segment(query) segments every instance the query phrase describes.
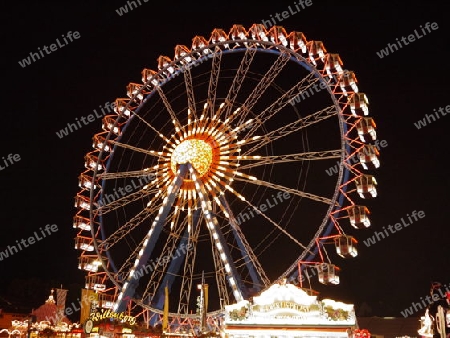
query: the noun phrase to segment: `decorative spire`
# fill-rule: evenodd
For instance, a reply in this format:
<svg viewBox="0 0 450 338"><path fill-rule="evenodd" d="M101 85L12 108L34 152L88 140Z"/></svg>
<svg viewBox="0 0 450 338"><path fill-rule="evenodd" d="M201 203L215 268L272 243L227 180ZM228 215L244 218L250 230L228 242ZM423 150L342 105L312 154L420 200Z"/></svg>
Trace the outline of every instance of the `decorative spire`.
<svg viewBox="0 0 450 338"><path fill-rule="evenodd" d="M53 297L54 289L51 289L51 293L45 303L48 304L55 304L54 295Z"/></svg>

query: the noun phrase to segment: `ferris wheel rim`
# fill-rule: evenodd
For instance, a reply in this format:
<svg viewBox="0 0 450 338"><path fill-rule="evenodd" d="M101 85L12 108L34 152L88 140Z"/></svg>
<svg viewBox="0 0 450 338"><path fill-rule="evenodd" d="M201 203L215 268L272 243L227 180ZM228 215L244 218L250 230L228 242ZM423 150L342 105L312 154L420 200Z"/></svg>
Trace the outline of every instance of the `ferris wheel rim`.
<svg viewBox="0 0 450 338"><path fill-rule="evenodd" d="M195 54L214 47L219 47L228 44L234 44L239 43L246 44L267 45L271 47L267 49L256 49L262 52L271 52L279 55L283 52L289 52L291 60L299 64L306 69L305 65L310 65L306 58L292 50L282 45L270 41L266 41L247 39L235 39L216 43L191 51L190 56ZM338 188L343 181L345 174L348 170L342 165L344 158L344 148L347 147L342 136L343 136L345 125L340 114L340 108L335 96L330 92L330 88L327 84L327 89L336 108L339 108L338 117L340 128L342 151L337 182L332 200L333 201L328 210L324 218L321 227L321 231L325 227L329 216L333 209L336 201L340 195ZM172 61L172 63L161 69L154 75L154 78L161 76L169 67L186 58L186 55ZM94 189L91 189L90 195L91 207L90 217L93 224L94 218L92 210L94 210ZM120 283L117 282L114 277L110 275L109 269L104 266L104 270L109 276L111 281L116 284L116 287L120 287ZM233 52L244 51L250 48L238 48L240 49L221 50L224 54ZM324 81L322 76L315 67L311 67L310 71L319 77L323 81ZM147 96L138 106L139 110L151 96L156 94L152 90L152 94ZM95 240L94 245L97 255L102 255ZM130 100L127 106L131 105L139 93L136 93ZM170 82L172 78L168 78L158 85L162 87L165 83ZM97 166L94 170L93 181L97 178L98 171ZM99 154L98 161L100 161L103 155L103 148ZM96 238L94 231L94 226L91 230L92 238ZM111 130L107 135L107 141L113 134ZM153 80L153 77L144 84L143 88ZM120 122L120 117L115 121L115 126ZM111 163L113 155L108 160L108 165ZM288 269L284 275L292 269ZM314 239L309 245L312 246ZM179 69L178 73L183 72ZM202 58L208 58L207 55ZM102 264L106 263L102 261Z"/></svg>

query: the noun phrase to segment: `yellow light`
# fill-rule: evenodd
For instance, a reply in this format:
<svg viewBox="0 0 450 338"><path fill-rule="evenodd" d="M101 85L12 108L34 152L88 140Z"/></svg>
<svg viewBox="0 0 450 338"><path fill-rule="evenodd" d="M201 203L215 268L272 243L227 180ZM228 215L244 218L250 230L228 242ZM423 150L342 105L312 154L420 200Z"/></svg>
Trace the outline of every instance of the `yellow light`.
<svg viewBox="0 0 450 338"><path fill-rule="evenodd" d="M171 157L171 167L173 172L176 173L177 165L182 164L189 163L196 169L200 176L202 176L207 173L209 169L212 162L213 156L213 152L212 148L210 144L202 140L196 139L189 139L180 143L174 150Z"/></svg>

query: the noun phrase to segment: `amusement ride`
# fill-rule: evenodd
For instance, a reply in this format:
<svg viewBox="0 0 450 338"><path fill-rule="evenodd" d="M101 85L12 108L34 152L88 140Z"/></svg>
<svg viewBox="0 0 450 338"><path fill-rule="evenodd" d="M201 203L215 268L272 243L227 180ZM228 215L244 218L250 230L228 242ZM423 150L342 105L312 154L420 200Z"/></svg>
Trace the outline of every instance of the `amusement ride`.
<svg viewBox="0 0 450 338"><path fill-rule="evenodd" d="M255 23L249 28L235 23L228 31L216 28L209 37L195 36L190 46L176 44L173 57L162 55L157 58L155 69L142 69L142 81L127 84L126 97L115 99L114 114L104 116L101 131L93 136L93 150L85 155L85 171L79 175L80 190L75 199L76 212L73 225L77 230L75 246L80 253L78 267L86 272L86 288L98 293L98 307L119 313L126 312L154 325L168 319L168 331L177 332L200 325L202 330L214 331L220 324L224 306L249 299L281 280L302 284L309 268L315 270L320 284L338 284L340 268L335 260L357 256L357 241L353 233L370 226L369 209L363 201L377 196L377 182L372 172L379 167L379 150L376 144L376 125L368 110L368 98L359 88L355 73L345 68L339 54L328 52L322 41L308 40L301 31L288 31L282 26L267 27Z"/></svg>

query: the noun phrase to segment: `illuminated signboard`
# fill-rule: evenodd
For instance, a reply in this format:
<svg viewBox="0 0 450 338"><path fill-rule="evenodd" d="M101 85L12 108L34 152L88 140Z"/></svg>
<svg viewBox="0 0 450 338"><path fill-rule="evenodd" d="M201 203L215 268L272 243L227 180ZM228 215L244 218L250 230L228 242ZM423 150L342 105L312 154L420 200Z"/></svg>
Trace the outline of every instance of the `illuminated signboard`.
<svg viewBox="0 0 450 338"><path fill-rule="evenodd" d="M101 321L105 319L114 319L124 323L127 323L131 325L135 325L136 323L136 317L127 315L128 314L122 313L124 312L118 313L114 312L109 309L101 309L101 310L90 314L90 318L93 322L97 322Z"/></svg>

